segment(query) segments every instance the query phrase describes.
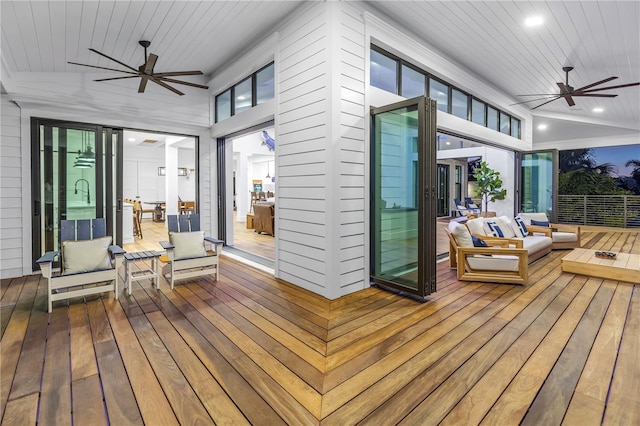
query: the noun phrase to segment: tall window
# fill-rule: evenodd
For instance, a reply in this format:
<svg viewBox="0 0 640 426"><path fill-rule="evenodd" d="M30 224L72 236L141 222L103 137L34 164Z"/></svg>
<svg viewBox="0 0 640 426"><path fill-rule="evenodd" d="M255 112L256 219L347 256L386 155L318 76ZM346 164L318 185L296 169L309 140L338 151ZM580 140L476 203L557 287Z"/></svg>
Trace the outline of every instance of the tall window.
<svg viewBox="0 0 640 426"><path fill-rule="evenodd" d="M426 93L426 76L422 73L411 68L405 65L402 65L402 70L401 74L402 80L401 89L401 96L408 98L411 98L419 96L424 96Z"/></svg>
<svg viewBox="0 0 640 426"><path fill-rule="evenodd" d="M468 95L456 89L452 89L452 108L451 113L455 116L468 120Z"/></svg>
<svg viewBox="0 0 640 426"><path fill-rule="evenodd" d="M370 63L371 63L370 72L371 85L390 92L397 93L397 86L398 62L391 58L375 50L371 50Z"/></svg>
<svg viewBox="0 0 640 426"><path fill-rule="evenodd" d="M221 121L231 116L231 90L230 88L216 97L216 122Z"/></svg>
<svg viewBox="0 0 640 426"><path fill-rule="evenodd" d="M472 119L471 121L475 123L483 126L487 126L487 123L485 111L486 104L474 98L472 100Z"/></svg>
<svg viewBox="0 0 640 426"><path fill-rule="evenodd" d="M437 109L444 112L448 112L448 92L449 86L437 80L430 78L429 81L429 97L437 101Z"/></svg>
<svg viewBox="0 0 640 426"><path fill-rule="evenodd" d="M275 65L271 64L256 73L255 82L256 80L256 105L266 102L274 97L274 66Z"/></svg>

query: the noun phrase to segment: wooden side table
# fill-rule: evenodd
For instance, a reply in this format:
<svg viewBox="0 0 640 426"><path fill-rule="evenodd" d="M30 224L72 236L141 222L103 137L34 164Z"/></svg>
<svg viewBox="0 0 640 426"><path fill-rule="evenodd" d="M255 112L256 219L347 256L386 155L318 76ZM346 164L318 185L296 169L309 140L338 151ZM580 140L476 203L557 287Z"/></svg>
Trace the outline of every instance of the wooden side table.
<svg viewBox="0 0 640 426"><path fill-rule="evenodd" d="M131 294L132 290L132 282L147 279L151 279L152 285L159 289L159 284L157 280L158 276L158 259L161 255L161 252L151 251L143 251L139 252L126 253L124 256L125 262L125 267L126 285L128 289L128 294ZM133 271L132 265L138 261L145 261L150 259L151 263L151 268L144 268L142 264L138 264L138 271Z"/></svg>

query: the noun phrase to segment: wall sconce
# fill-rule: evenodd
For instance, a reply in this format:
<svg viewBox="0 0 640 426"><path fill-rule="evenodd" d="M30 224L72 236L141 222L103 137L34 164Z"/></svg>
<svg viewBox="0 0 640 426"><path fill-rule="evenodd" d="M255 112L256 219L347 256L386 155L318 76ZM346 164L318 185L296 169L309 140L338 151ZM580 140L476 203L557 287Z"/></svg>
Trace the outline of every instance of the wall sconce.
<svg viewBox="0 0 640 426"><path fill-rule="evenodd" d="M166 175L166 171L165 167L158 167L158 175L160 176L164 176Z"/></svg>
<svg viewBox="0 0 640 426"><path fill-rule="evenodd" d="M182 168L178 168L178 176L187 176L187 168L181 167Z"/></svg>

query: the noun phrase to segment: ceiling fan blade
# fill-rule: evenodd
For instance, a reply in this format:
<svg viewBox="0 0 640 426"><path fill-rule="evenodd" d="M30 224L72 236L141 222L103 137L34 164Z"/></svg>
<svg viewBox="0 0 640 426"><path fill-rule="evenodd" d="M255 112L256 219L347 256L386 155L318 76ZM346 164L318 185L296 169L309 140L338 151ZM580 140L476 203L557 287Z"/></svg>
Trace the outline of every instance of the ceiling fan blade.
<svg viewBox="0 0 640 426"><path fill-rule="evenodd" d="M184 81L163 77L159 77L156 75L154 75L154 78L167 82L180 84L187 85L193 87L205 89L208 89L208 86L203 85Z"/></svg>
<svg viewBox="0 0 640 426"><path fill-rule="evenodd" d="M71 64L83 66L88 67L113 71L131 74L135 74L137 77L138 73L136 72L135 72L120 70L112 68L97 66L72 62L69 61L68 63Z"/></svg>
<svg viewBox="0 0 640 426"><path fill-rule="evenodd" d="M144 93L148 79L148 77L146 76L141 76L141 81L138 89L138 93Z"/></svg>
<svg viewBox="0 0 640 426"><path fill-rule="evenodd" d="M537 106L532 108L533 109L531 110L536 109L549 103L558 99L562 97L563 96L557 96L552 99Z"/></svg>
<svg viewBox="0 0 640 426"><path fill-rule="evenodd" d="M200 71L175 71L177 72L172 72L154 73L154 77L159 77L176 76L197 75L202 75L204 74Z"/></svg>
<svg viewBox="0 0 640 426"><path fill-rule="evenodd" d="M587 89L613 80L619 78L617 77L613 76L606 79L596 82L580 88L574 90L577 91L582 91L585 89Z"/></svg>
<svg viewBox="0 0 640 426"><path fill-rule="evenodd" d="M157 84L181 96L185 94L176 89L172 87L160 80L152 77L150 79Z"/></svg>
<svg viewBox="0 0 640 426"><path fill-rule="evenodd" d="M572 96L589 97L602 97L611 98L619 96L616 94L596 94L587 93L583 94L575 94Z"/></svg>
<svg viewBox="0 0 640 426"><path fill-rule="evenodd" d="M541 95L546 97L534 99L529 100L512 104L509 105L511 106L518 105L527 103L532 102L534 102L542 100L550 99L550 97L556 98L559 96L556 94L552 94L554 95Z"/></svg>
<svg viewBox="0 0 640 426"><path fill-rule="evenodd" d="M157 61L158 57L157 55L151 53L148 58L144 66L144 73L150 75L153 73L153 69Z"/></svg>
<svg viewBox="0 0 640 426"><path fill-rule="evenodd" d="M568 87L564 84L566 83L558 82L557 85L559 87L561 94L568 94L570 93Z"/></svg>
<svg viewBox="0 0 640 426"><path fill-rule="evenodd" d="M132 75L130 76L115 77L109 78L107 78L92 80L98 82L105 81L116 80L125 79L136 78L139 76L137 75Z"/></svg>
<svg viewBox="0 0 640 426"><path fill-rule="evenodd" d="M640 85L640 81L635 83L623 84L622 85L610 86L601 88L586 90L581 90L582 93L590 93L604 90L621 88L628 87L636 86Z"/></svg>
<svg viewBox="0 0 640 426"><path fill-rule="evenodd" d="M548 93L546 94L525 94L515 95L518 96L558 96L558 94L556 93L550 94L552 93Z"/></svg>
<svg viewBox="0 0 640 426"><path fill-rule="evenodd" d="M572 97L573 96L563 96L567 102L570 107L575 105L575 103Z"/></svg>
<svg viewBox="0 0 640 426"><path fill-rule="evenodd" d="M118 60L111 57L96 50L92 48L89 48L89 50L115 62L137 73L138 73L138 70Z"/></svg>

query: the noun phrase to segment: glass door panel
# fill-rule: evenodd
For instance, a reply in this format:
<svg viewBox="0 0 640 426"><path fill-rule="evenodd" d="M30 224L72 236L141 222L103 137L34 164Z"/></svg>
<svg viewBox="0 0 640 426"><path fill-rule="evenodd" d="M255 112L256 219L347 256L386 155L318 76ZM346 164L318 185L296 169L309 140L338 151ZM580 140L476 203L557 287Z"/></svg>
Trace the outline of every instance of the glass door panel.
<svg viewBox="0 0 640 426"><path fill-rule="evenodd" d="M438 188L437 211L437 217L449 216L449 165L443 164L437 164L437 184Z"/></svg>
<svg viewBox="0 0 640 426"><path fill-rule="evenodd" d="M558 162L558 150L545 151L529 152L520 154L520 196L519 209L523 212L545 212L551 221L555 221L556 217L557 174Z"/></svg>
<svg viewBox="0 0 640 426"><path fill-rule="evenodd" d="M372 115L373 130L372 135L372 197L371 201L372 247L372 279L377 283L421 296L425 296L435 290L435 223L436 201L435 154L435 103L423 97L402 102L373 110Z"/></svg>
<svg viewBox="0 0 640 426"><path fill-rule="evenodd" d="M114 191L115 184L113 177L117 175L113 157L117 155L122 138L122 131L108 129L93 125L59 122L54 120L32 119L32 192L34 196L32 215L33 247L32 252L34 261L47 251L59 250L59 232L61 220L89 219L103 217L107 219L107 232L115 237L118 243L115 221L116 215Z"/></svg>

